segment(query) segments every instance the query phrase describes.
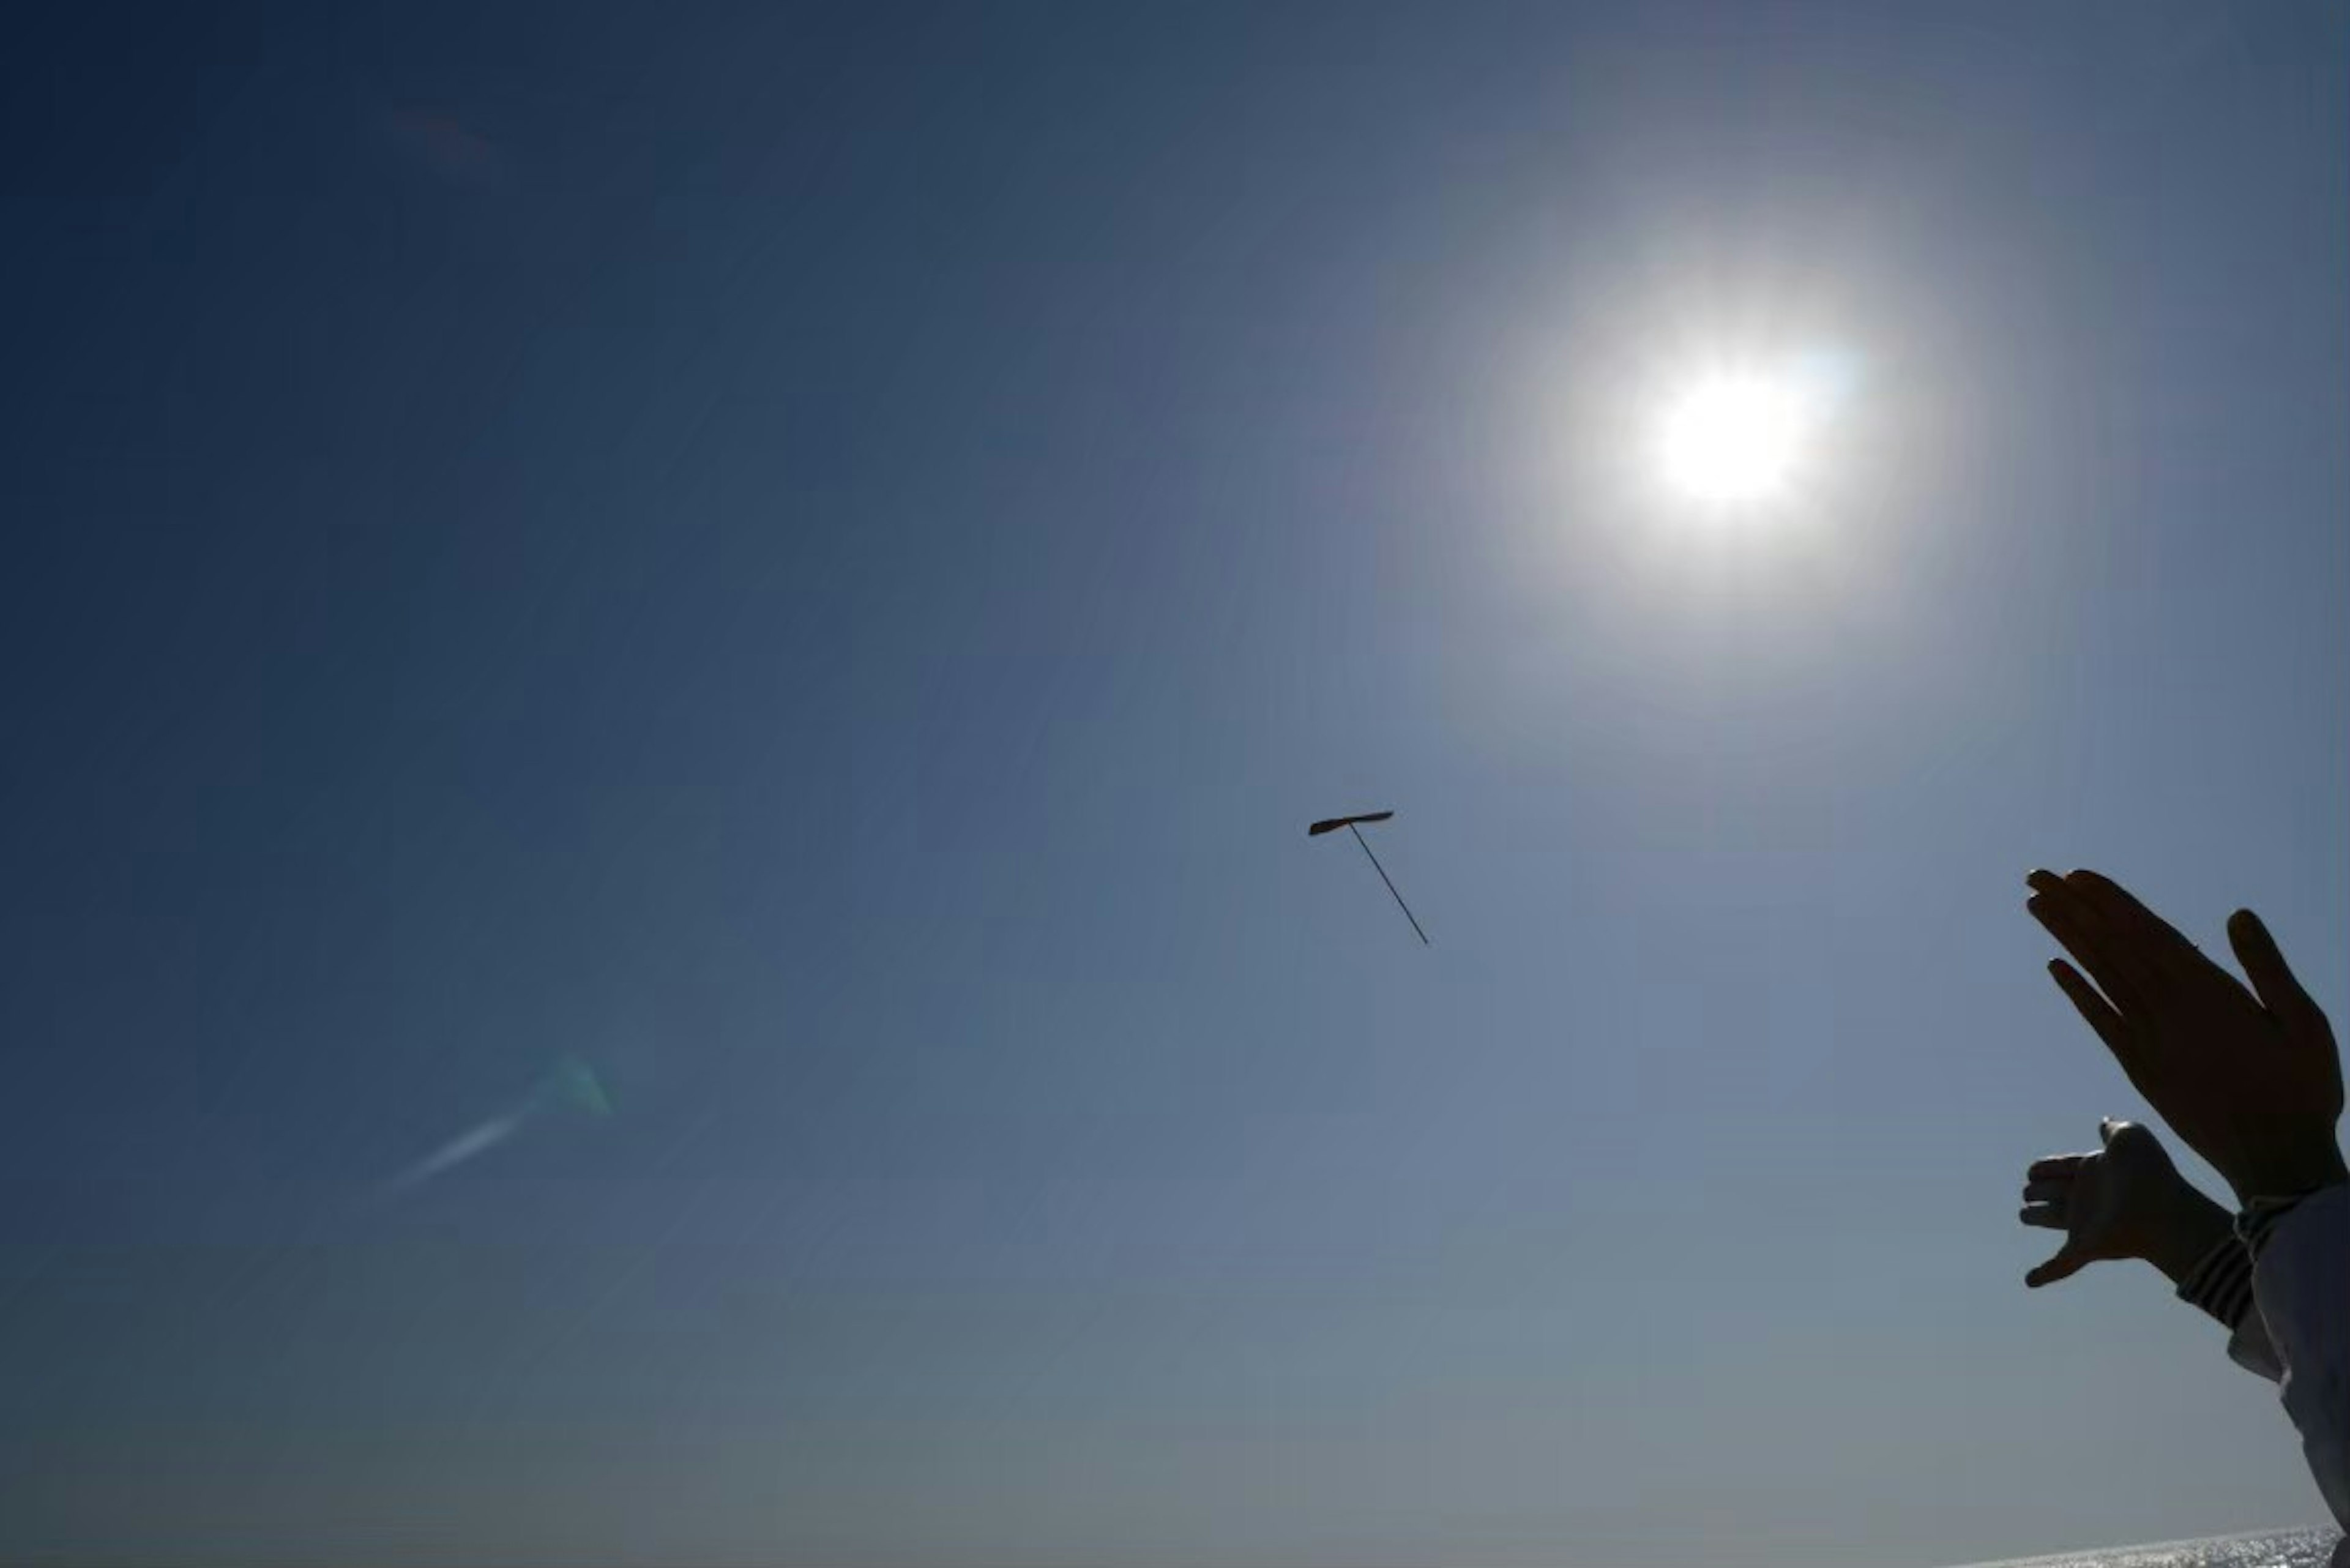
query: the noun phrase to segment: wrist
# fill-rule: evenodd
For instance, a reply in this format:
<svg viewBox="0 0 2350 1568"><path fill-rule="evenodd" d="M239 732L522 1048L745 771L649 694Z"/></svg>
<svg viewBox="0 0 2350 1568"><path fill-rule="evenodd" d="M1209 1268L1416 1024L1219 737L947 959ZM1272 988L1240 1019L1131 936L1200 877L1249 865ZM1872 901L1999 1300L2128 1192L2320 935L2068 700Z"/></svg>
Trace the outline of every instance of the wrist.
<svg viewBox="0 0 2350 1568"><path fill-rule="evenodd" d="M2176 1195L2163 1206L2151 1230L2142 1256L2175 1285L2183 1283L2190 1272L2220 1244L2234 1236L2233 1216L2222 1206L2183 1183Z"/></svg>
<svg viewBox="0 0 2350 1568"><path fill-rule="evenodd" d="M2350 1170L2330 1130L2322 1146L2314 1142L2303 1148L2280 1150L2257 1161L2248 1162L2228 1174L2241 1209L2250 1209L2258 1201L2296 1198L2350 1180Z"/></svg>

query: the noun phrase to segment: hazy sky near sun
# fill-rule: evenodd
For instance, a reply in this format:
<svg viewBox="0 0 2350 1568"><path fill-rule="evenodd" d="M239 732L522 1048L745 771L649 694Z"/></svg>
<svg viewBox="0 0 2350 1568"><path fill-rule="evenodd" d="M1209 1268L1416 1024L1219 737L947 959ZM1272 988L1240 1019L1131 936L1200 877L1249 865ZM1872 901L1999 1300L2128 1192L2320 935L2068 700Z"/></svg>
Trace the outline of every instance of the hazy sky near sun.
<svg viewBox="0 0 2350 1568"><path fill-rule="evenodd" d="M65 8L16 18L4 66L5 276L0 1017L0 1553L14 1563L849 1568L1906 1567L2320 1518L2275 1398L2142 1268L2023 1292L2045 1238L2013 1224L2022 1165L2138 1107L2046 980L2021 878L2036 863L2110 869L2210 944L2232 906L2257 906L2337 1021L2350 1006L2350 13L2322 4L2162 6L2117 5L770 8ZM1794 494L1741 527L1700 520L1646 462L1661 400L1702 365L1758 355L1830 369L1845 396ZM1312 816L1386 805L1379 847L1435 941L1420 949L1352 845L1303 835ZM522 1104L534 1114L421 1183L386 1184ZM532 1096L575 1057L598 1077L608 1116Z"/></svg>

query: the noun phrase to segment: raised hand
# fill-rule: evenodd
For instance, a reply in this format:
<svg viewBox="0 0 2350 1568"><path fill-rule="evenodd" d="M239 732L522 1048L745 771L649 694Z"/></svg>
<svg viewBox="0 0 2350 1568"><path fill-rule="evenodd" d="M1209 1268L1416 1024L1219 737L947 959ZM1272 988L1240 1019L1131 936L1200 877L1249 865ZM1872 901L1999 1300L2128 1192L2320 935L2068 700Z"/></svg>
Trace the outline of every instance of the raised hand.
<svg viewBox="0 0 2350 1568"><path fill-rule="evenodd" d="M2040 869L2030 874L2028 909L2081 966L2054 960L2050 972L2154 1109L2230 1182L2240 1200L2299 1193L2345 1179L2345 1164L2334 1130L2345 1106L2341 1062L2327 1019L2295 981L2265 928L2249 910L2239 910L2228 923L2230 940L2252 985L2248 989L2117 885L2094 872L2075 870L2065 877Z"/></svg>
<svg viewBox="0 0 2350 1568"><path fill-rule="evenodd" d="M2176 1282L2181 1280L2210 1250L2231 1234L2229 1214L2195 1189L2179 1173L2152 1131L2142 1125L2107 1120L2100 1125L2102 1148L2095 1152L2049 1157L2028 1168L2020 1218L2023 1224L2064 1231L2065 1240L2054 1256L2027 1272L2025 1282L2033 1289L2068 1277L2092 1262L2143 1258Z"/></svg>

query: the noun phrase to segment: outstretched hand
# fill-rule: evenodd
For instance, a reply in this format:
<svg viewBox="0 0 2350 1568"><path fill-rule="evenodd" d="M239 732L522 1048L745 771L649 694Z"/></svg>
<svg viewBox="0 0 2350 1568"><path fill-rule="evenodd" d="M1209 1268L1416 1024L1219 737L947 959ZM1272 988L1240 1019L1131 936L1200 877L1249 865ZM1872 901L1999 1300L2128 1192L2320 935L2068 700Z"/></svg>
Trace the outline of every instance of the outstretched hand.
<svg viewBox="0 0 2350 1568"><path fill-rule="evenodd" d="M2020 1220L2026 1225L2064 1231L2065 1240L2054 1256L2027 1272L2024 1282L2033 1289L2067 1278L2092 1262L2133 1259L2148 1261L2178 1281L2214 1245L2230 1235L2229 1215L2199 1193L2182 1177L2151 1130L2142 1125L2107 1120L2100 1125L2102 1148L2095 1152L2049 1157L2028 1168Z"/></svg>
<svg viewBox="0 0 2350 1568"><path fill-rule="evenodd" d="M2302 1192L2345 1179L2345 1164L2334 1132L2345 1106L2341 1064L2328 1021L2293 977L2265 928L2249 910L2238 910L2227 926L2230 942L2252 985L2249 990L2120 887L2093 871L2032 872L2027 909L2080 964L2052 961L2050 972L2154 1109L2230 1182L2240 1199Z"/></svg>

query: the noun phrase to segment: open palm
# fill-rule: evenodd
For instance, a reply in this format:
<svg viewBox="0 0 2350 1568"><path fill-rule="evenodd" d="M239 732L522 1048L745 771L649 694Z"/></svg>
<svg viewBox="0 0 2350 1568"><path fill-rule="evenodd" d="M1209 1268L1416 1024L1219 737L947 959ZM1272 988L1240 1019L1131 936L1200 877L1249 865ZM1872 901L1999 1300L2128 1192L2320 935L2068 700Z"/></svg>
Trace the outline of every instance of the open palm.
<svg viewBox="0 0 2350 1568"><path fill-rule="evenodd" d="M2241 1199L2300 1193L2343 1179L2344 1166L2334 1131L2345 1103L2341 1062L2325 1015L2299 985L2263 925L2248 910L2230 919L2228 935L2251 985L2238 981L2116 884L2093 872L2035 872L2027 908L2081 966L2057 960L2049 966L2054 979L2157 1112L2230 1183Z"/></svg>

